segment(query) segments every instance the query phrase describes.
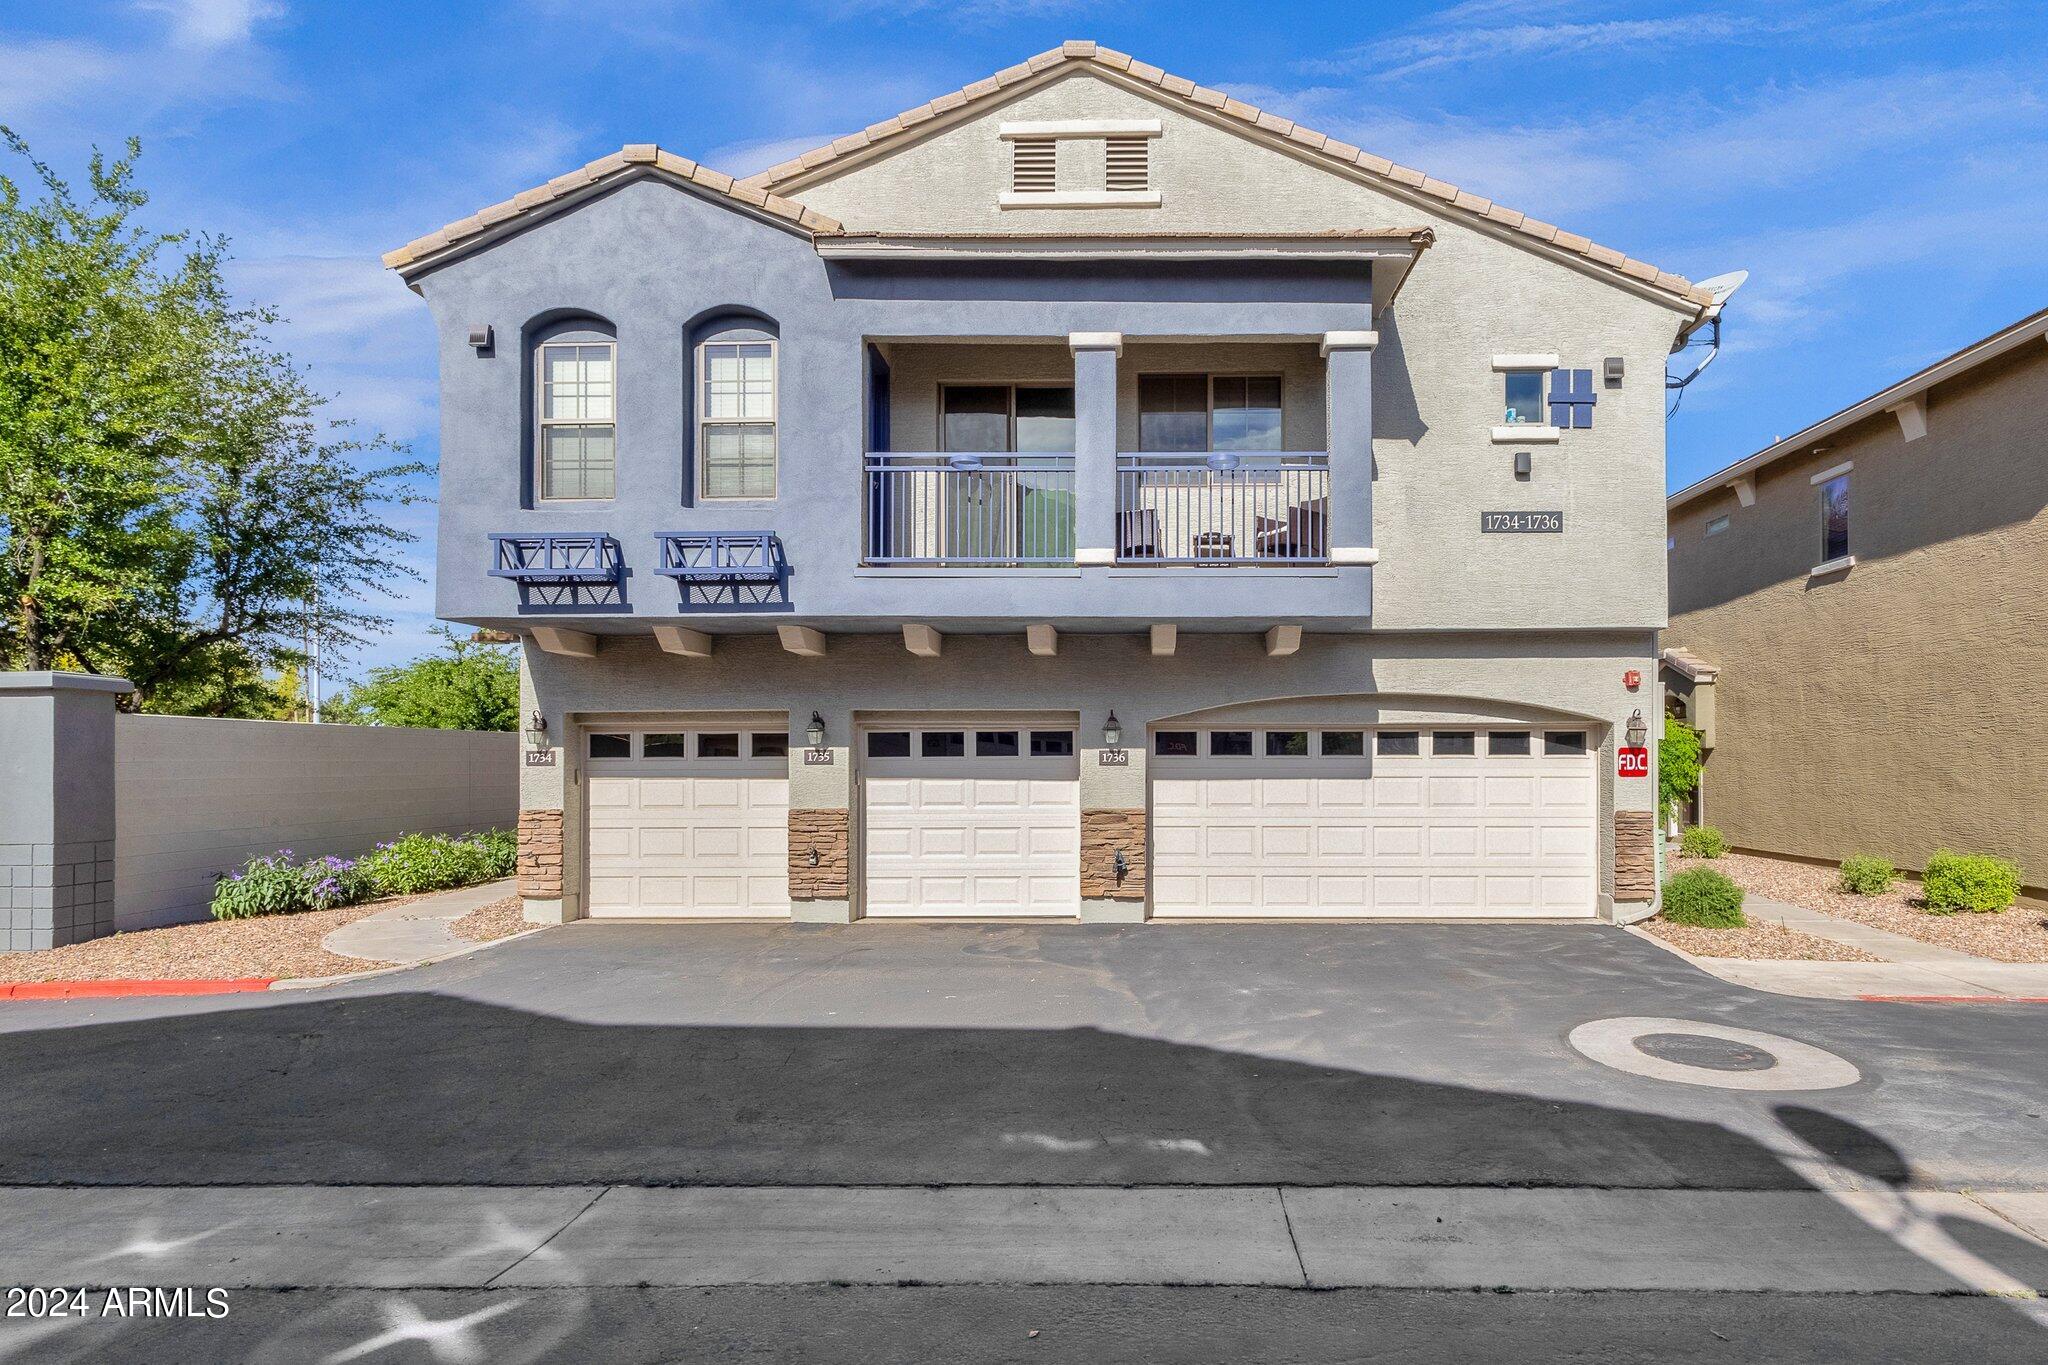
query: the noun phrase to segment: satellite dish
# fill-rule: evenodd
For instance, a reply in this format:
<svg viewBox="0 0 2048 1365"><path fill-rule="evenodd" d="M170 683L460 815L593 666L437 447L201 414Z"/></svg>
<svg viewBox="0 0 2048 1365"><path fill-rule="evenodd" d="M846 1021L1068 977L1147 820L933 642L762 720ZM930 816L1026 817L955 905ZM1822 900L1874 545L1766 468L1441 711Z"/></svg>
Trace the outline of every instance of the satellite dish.
<svg viewBox="0 0 2048 1365"><path fill-rule="evenodd" d="M1697 282L1698 286L1711 294L1714 307L1722 307L1749 278L1749 272L1745 270L1735 270Z"/></svg>

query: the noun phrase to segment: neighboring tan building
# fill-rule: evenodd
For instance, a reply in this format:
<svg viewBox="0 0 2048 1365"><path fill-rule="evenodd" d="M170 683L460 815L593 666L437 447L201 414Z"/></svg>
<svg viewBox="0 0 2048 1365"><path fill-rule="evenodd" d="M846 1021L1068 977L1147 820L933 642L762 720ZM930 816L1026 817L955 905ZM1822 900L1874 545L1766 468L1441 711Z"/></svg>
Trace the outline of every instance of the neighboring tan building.
<svg viewBox="0 0 2048 1365"><path fill-rule="evenodd" d="M522 890L529 919L621 917L1637 918L1656 900L1653 781L1616 750L1656 717L1657 632L1664 626L1665 358L1718 310L1713 291L1090 42L1073 42L739 183L653 145L633 145L390 254L439 325L443 432L438 615L524 637Z"/></svg>
<svg viewBox="0 0 2048 1365"><path fill-rule="evenodd" d="M1916 870L1939 847L2017 858L2031 887L2048 883L2048 445L2048 310L2035 314L1804 430L1675 494L1668 500L1670 613L1664 673L1669 707L1705 730L1711 746L1697 815L1742 848L1824 860L1870 852Z"/></svg>

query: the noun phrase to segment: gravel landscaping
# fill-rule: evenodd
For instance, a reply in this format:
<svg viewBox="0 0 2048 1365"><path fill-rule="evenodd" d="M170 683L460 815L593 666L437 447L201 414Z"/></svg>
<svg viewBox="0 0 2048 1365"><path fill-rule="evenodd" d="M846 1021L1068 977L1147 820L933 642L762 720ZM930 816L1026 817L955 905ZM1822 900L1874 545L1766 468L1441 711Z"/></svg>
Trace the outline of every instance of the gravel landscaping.
<svg viewBox="0 0 2048 1365"><path fill-rule="evenodd" d="M1672 872L1705 865L1726 873L1747 892L1990 959L2011 962L2048 962L2048 905L2025 899L2001 913L1937 915L1920 908L1921 887L1916 880L1903 879L1884 895L1856 896L1839 890L1837 869L1751 854L1732 853L1712 861L1673 857L1669 865Z"/></svg>
<svg viewBox="0 0 2048 1365"><path fill-rule="evenodd" d="M1672 924L1658 917L1638 926L1652 935L1695 956L1756 960L1788 960L1850 962L1866 962L1883 960L1860 949L1785 928L1775 923L1753 922L1743 928L1709 928Z"/></svg>
<svg viewBox="0 0 2048 1365"><path fill-rule="evenodd" d="M517 895L489 903L450 924L451 931L459 937L485 942L504 938L539 926L527 923L522 916L522 904Z"/></svg>
<svg viewBox="0 0 2048 1365"><path fill-rule="evenodd" d="M209 921L121 933L84 943L43 951L0 953L0 983L97 980L137 980L317 977L374 970L391 964L335 955L320 948L322 938L338 927L419 897L398 897L331 910L272 915L227 921Z"/></svg>

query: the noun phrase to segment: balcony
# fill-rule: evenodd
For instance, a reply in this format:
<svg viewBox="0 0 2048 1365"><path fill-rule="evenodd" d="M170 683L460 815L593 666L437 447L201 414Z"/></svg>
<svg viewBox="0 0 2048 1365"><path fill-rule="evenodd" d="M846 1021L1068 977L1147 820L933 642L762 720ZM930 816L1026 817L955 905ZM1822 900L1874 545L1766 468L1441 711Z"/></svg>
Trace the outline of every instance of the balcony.
<svg viewBox="0 0 2048 1365"><path fill-rule="evenodd" d="M616 585L622 579L624 567L618 541L603 533L492 533L493 566L488 572L491 577L511 579L523 586Z"/></svg>
<svg viewBox="0 0 2048 1365"><path fill-rule="evenodd" d="M866 512L865 563L878 566L1044 567L1075 563L1075 457L1071 454L873 452L866 455Z"/></svg>
<svg viewBox="0 0 2048 1365"><path fill-rule="evenodd" d="M1120 453L1117 457L1117 563L1130 565L1321 565L1329 560L1329 458L1324 452Z"/></svg>

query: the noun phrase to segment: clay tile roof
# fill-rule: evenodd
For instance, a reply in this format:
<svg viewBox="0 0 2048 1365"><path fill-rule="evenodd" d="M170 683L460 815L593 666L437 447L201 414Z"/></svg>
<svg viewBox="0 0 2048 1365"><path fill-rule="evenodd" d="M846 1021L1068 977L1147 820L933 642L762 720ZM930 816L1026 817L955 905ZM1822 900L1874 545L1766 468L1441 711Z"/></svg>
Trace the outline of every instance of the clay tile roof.
<svg viewBox="0 0 2048 1365"><path fill-rule="evenodd" d="M840 231L842 224L752 182L745 183L651 144L629 144L624 148L460 220L383 255L385 266L403 271L514 218L541 210L558 200L611 179L652 172L684 181L810 233ZM867 143L865 134L841 141Z"/></svg>
<svg viewBox="0 0 2048 1365"><path fill-rule="evenodd" d="M1164 93L1289 142L1367 176L1440 202L1446 207L1576 255L1597 266L1664 291L1703 309L1714 303L1712 294L1682 277L1645 264L1409 168L1399 166L1236 99L1089 41L1073 40L898 116L895 132L880 131L889 121L751 176L744 183L768 189L808 176L849 156L885 146L929 120L1004 93L1020 80L1071 67L1095 68L1158 89Z"/></svg>

